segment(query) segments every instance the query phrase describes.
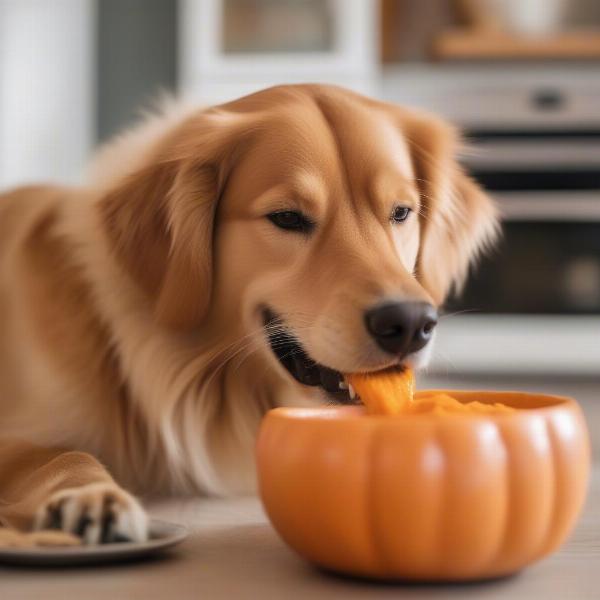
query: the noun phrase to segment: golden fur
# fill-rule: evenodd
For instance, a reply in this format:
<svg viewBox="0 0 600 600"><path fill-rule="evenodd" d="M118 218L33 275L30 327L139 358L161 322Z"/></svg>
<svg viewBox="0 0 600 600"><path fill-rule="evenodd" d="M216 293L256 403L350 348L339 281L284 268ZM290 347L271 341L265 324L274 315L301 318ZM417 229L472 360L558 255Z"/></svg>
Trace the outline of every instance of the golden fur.
<svg viewBox="0 0 600 600"><path fill-rule="evenodd" d="M93 458L81 460L82 452L99 459L120 485L140 493L230 493L253 488L253 439L263 413L271 407L319 401L319 392L296 383L279 365L265 340L260 311L267 304L278 311L316 361L341 372L375 370L391 365L391 358L375 348L362 323L364 308L385 296L441 304L450 290L464 280L470 262L497 231L494 205L455 163L458 139L453 129L434 117L372 100L338 88L308 85L275 87L215 108L178 110L152 119L101 150L91 183L83 188L25 187L0 195L0 427L0 477L21 479L16 497L1 487L5 522L25 526L67 489L74 495L79 487L56 479L39 484L40 460L24 468L22 440L48 450L48 461L56 461L56 447L76 453L73 469L85 472L78 480L90 486L102 481L117 495L120 488L104 471ZM310 238L276 229L264 216L277 209L300 209L314 217L318 228ZM402 226L392 227L388 220L390 208L399 201L415 212ZM140 510L131 496L125 509Z"/></svg>

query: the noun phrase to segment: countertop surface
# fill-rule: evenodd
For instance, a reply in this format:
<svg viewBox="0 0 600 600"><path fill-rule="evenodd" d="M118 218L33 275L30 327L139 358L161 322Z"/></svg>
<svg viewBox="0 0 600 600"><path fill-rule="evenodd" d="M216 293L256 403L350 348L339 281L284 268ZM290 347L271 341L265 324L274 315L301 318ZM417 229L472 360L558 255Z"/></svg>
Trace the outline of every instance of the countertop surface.
<svg viewBox="0 0 600 600"><path fill-rule="evenodd" d="M286 547L268 523L258 500L252 497L226 500L192 499L163 501L149 506L152 516L188 525L191 536L179 547L162 558L139 563L67 569L37 569L0 566L0 596L1 600L26 599L62 600L66 598L106 599L135 598L151 599L158 598L186 599L283 598L290 600L297 598L461 598L527 600L585 600L600 599L600 467L593 468L592 481L585 509L574 533L559 552L512 577L484 583L445 585L383 584L334 576L320 571L307 564ZM494 379L429 380L430 387L534 389L575 396L582 404L588 421L596 464L600 451L600 382L512 380L509 385L494 385Z"/></svg>

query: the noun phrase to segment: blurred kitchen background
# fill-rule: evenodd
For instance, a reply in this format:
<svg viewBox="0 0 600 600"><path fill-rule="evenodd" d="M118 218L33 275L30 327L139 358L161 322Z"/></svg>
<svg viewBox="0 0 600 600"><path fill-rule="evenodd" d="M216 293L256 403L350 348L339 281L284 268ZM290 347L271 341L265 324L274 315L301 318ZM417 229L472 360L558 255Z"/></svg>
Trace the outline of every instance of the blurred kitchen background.
<svg viewBox="0 0 600 600"><path fill-rule="evenodd" d="M204 104L227 100L273 84L309 81L337 83L386 100L426 108L442 114L463 128L468 143L462 160L498 201L504 217L504 238L500 246L481 262L462 297L450 303L439 330L438 342L430 375L432 381L467 376L472 383L492 376L509 387L539 387L550 377L575 378L580 386L600 382L600 2L593 0L0 0L0 187L38 180L79 181L94 146L133 121L161 90L170 90Z"/></svg>

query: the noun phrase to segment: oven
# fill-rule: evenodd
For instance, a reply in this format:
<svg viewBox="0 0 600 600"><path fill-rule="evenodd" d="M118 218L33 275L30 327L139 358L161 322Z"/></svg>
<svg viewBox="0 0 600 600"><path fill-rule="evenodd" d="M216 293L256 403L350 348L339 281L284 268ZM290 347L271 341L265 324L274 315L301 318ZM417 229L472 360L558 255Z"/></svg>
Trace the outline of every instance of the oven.
<svg viewBox="0 0 600 600"><path fill-rule="evenodd" d="M516 68L493 66L484 71L455 67L440 68L414 85L421 90L420 97L405 100L445 114L466 130L467 147L462 160L467 170L494 196L503 217L503 234L499 245L478 263L460 297L449 302L439 328L433 367L434 372L505 372L575 374L600 377L600 70L592 67L569 74L566 69L526 67Z"/></svg>
<svg viewBox="0 0 600 600"><path fill-rule="evenodd" d="M476 309L484 313L542 315L600 315L600 130L538 129L533 131L521 130L473 130L469 136L475 153L464 161L472 174L496 199L503 217L503 236L497 249L483 260L468 285L456 309Z"/></svg>

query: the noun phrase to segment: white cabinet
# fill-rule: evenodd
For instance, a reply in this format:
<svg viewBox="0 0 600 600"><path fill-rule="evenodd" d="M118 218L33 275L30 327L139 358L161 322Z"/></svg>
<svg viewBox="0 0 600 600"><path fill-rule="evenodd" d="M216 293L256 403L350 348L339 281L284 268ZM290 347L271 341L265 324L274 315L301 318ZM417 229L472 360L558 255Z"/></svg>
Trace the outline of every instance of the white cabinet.
<svg viewBox="0 0 600 600"><path fill-rule="evenodd" d="M262 88L281 83L322 82L338 84L366 93L372 93L378 78L377 36L378 2L365 0L180 0L180 18L179 77L181 94L208 104L229 100Z"/></svg>

